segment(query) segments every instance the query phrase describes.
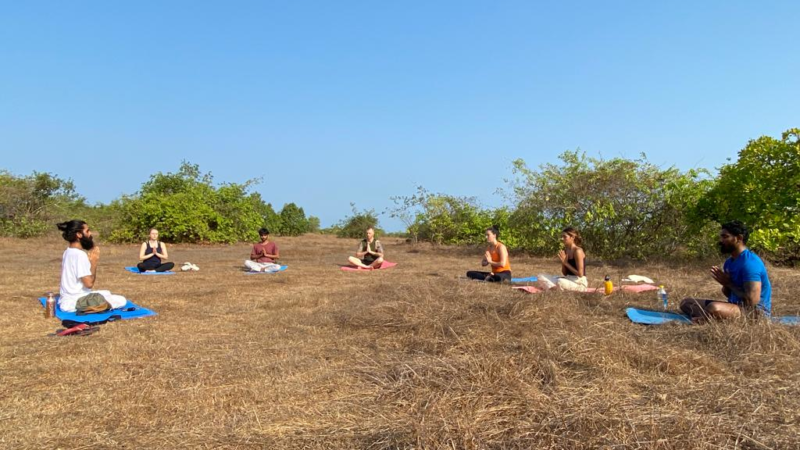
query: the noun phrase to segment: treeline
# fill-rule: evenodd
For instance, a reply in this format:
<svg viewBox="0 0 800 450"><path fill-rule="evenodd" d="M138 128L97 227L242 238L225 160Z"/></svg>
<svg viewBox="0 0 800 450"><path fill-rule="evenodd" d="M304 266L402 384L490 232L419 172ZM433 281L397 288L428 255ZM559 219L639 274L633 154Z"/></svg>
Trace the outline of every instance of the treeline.
<svg viewBox="0 0 800 450"><path fill-rule="evenodd" d="M136 194L121 197L108 204L90 205L75 190L74 183L51 174L35 172L28 176L16 176L6 171L0 172L0 233L4 236L29 237L38 236L53 230L53 224L63 219L80 218L88 221L104 238L114 242L136 242L145 238L151 227L159 228L162 239L168 242L183 243L227 243L257 239L257 229L266 226L274 234L293 236L320 230L319 218L307 216L302 208L293 203L288 203L278 212L256 192L251 192L251 188L259 180L250 180L242 184L224 183L216 186L210 173L202 173L198 165L184 162L177 173L159 173L152 175Z"/></svg>
<svg viewBox="0 0 800 450"><path fill-rule="evenodd" d="M800 261L800 129L790 129L779 140L765 136L749 142L739 153L737 161L723 166L715 178L706 169L681 171L673 167L662 169L648 161L644 155L635 160L591 158L578 151L565 152L559 157L560 163L542 165L536 170L530 169L522 159L515 161L506 196L510 206L493 209L483 208L473 198L431 193L420 186L414 195L393 198L395 205L388 213L403 220L412 239L444 244L478 244L483 242L483 230L497 224L501 230L501 240L511 247L539 255L553 255L560 246L559 235L564 226L573 226L581 230L588 253L593 256L612 259L621 257L644 258L667 256L706 256L716 253L716 237L721 223L735 219L743 221L753 230L748 244L775 263Z"/></svg>
<svg viewBox="0 0 800 450"><path fill-rule="evenodd" d="M749 245L775 263L800 261L800 129L790 129L779 139L766 136L751 141L739 152L737 161L723 165L716 176L703 169L681 171L674 167L663 169L648 161L644 154L636 159L593 159L578 151L564 152L557 163L548 163L531 170L522 159L515 161L505 194L507 207L484 208L473 198L432 193L420 186L412 196L393 197L394 206L387 213L405 223L409 238L441 244L482 244L485 229L495 224L501 228L501 238L509 247L537 255L553 255L559 247L561 229L570 225L581 230L587 251L593 258L645 258L669 256L707 256L715 253L719 224L733 219L744 221L752 230ZM43 172L21 177L0 171L0 235L30 237L50 231L57 220L76 217L84 218L112 242L132 242L144 239L150 227L158 227L164 240L174 242L233 242L256 239L256 230L264 225L276 234L289 236L320 231L319 218L306 216L304 210L293 203L285 204L279 213L251 188L259 180L215 185L210 174L202 174L198 166L184 162L177 173L153 174L135 195L121 197L106 205L89 206L71 182ZM360 237L368 226L378 227L378 215L373 209L358 211L353 204L353 213L324 232L350 238Z"/></svg>

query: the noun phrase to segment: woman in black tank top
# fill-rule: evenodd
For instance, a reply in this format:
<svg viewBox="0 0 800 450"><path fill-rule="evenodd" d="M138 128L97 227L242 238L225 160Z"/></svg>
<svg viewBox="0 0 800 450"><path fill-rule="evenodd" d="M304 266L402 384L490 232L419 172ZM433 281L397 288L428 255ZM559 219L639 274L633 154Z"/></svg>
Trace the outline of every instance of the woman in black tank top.
<svg viewBox="0 0 800 450"><path fill-rule="evenodd" d="M556 276L540 274L538 283L541 288L550 289L558 287L562 290L577 291L585 291L588 286L588 282L585 273L585 264L586 260L584 251L580 246L582 242L579 232L575 228L569 227L562 231L561 239L564 245L564 249L559 251L558 256L561 262L561 276Z"/></svg>
<svg viewBox="0 0 800 450"><path fill-rule="evenodd" d="M150 271L163 272L170 270L174 267L174 263L170 262L163 262L168 256L166 245L158 240L158 230L152 228L149 234L149 240L143 243L140 249L139 258L142 262L136 265L140 272Z"/></svg>
<svg viewBox="0 0 800 450"><path fill-rule="evenodd" d="M564 246L564 250L559 251L559 258L562 263L561 271L563 276L585 277L585 254L582 248L579 246L582 242L580 235L575 228L569 227L563 230L561 237Z"/></svg>

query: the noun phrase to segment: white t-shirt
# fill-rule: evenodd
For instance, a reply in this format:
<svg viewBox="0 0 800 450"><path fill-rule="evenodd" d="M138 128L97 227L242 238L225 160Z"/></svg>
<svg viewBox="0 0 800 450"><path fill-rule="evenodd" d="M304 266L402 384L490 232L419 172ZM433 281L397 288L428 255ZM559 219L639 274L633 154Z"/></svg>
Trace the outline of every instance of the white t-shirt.
<svg viewBox="0 0 800 450"><path fill-rule="evenodd" d="M85 287L80 279L91 275L91 265L87 253L80 249L74 248L69 248L63 253L59 305L61 310L69 312L75 312L77 300L93 291Z"/></svg>

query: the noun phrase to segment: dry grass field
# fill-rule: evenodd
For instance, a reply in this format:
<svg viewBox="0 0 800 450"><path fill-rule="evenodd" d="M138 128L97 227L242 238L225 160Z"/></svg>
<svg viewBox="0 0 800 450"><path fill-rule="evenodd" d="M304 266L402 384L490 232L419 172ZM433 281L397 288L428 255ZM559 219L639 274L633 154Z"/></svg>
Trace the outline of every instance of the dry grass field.
<svg viewBox="0 0 800 450"><path fill-rule="evenodd" d="M83 337L53 337L59 321L45 318L35 299L48 290L57 290L63 242L59 236L40 241L1 240L0 284L0 448L82 448L406 449L441 448L464 449L546 448L569 449L800 449L800 329L762 323L645 327L631 324L624 316L624 306L656 307L655 293L599 295L565 293L525 294L506 287L461 280L466 270L477 269L482 251L407 244L400 240L384 239L389 259L400 263L395 269L366 273L349 273L338 270L357 242L324 236L276 239L289 270L277 275L245 276L241 268L250 246L171 246L172 261L197 263L202 271L165 277L136 276L121 269L134 263L139 245L102 245L97 288L111 290L159 313L157 317L105 324L99 333ZM616 279L631 273L647 275L666 284L673 302L685 296L718 297L718 289L703 264L650 264L588 267L593 286L608 272ZM800 271L771 267L775 314L800 314ZM515 277L557 270L558 261L511 255Z"/></svg>

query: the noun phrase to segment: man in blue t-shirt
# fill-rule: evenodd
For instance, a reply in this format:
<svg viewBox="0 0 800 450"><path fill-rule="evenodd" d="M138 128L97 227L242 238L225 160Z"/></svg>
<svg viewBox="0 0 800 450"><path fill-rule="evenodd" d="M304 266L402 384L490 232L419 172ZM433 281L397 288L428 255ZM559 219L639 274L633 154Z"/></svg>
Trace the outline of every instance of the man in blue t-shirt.
<svg viewBox="0 0 800 450"><path fill-rule="evenodd" d="M719 237L719 246L722 253L731 255L725 262L722 269L717 266L711 267L711 275L722 287L722 293L728 298L727 302L722 301L687 298L682 301L680 309L695 321L701 321L710 317L717 319L739 318L744 313L757 311L767 316L771 315L771 286L765 266L761 259L746 247L749 231L745 225L738 221L732 221L722 225Z"/></svg>

